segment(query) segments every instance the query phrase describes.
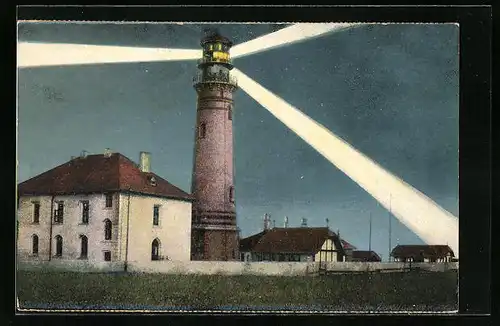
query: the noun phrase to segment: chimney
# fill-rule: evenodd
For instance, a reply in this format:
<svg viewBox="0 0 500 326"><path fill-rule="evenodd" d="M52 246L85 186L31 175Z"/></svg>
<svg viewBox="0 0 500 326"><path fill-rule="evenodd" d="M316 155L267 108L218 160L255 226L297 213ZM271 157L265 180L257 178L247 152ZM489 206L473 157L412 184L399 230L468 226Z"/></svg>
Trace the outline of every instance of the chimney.
<svg viewBox="0 0 500 326"><path fill-rule="evenodd" d="M267 212L264 216L264 230L268 230L270 226L270 216Z"/></svg>
<svg viewBox="0 0 500 326"><path fill-rule="evenodd" d="M112 155L112 151L108 148L106 148L104 152L104 157L110 157Z"/></svg>
<svg viewBox="0 0 500 326"><path fill-rule="evenodd" d="M301 227L307 227L307 219L306 218L302 218Z"/></svg>
<svg viewBox="0 0 500 326"><path fill-rule="evenodd" d="M148 152L140 152L140 170L143 172L151 172L151 154Z"/></svg>
<svg viewBox="0 0 500 326"><path fill-rule="evenodd" d="M275 225L275 220L273 218L273 228L277 227Z"/></svg>
<svg viewBox="0 0 500 326"><path fill-rule="evenodd" d="M288 226L288 218L289 217L285 216L284 221L284 228L287 228Z"/></svg>

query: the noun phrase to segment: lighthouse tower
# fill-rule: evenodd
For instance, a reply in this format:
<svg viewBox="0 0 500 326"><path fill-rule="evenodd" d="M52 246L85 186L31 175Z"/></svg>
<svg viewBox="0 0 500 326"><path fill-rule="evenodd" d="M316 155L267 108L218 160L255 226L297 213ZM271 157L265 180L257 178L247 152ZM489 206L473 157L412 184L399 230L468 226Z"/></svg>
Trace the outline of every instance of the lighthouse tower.
<svg viewBox="0 0 500 326"><path fill-rule="evenodd" d="M232 44L227 38L221 36L217 33L212 33L202 39L203 56L198 62L198 72L194 79L194 86L198 95L194 161L192 183L192 193L196 199L193 204L192 225L192 243L191 250L192 260L208 260L219 261L239 259L239 230L236 223L235 196L233 178L233 134L232 125L233 103L233 93L237 88L236 80L230 75L230 71L233 67L230 60L229 51Z"/></svg>

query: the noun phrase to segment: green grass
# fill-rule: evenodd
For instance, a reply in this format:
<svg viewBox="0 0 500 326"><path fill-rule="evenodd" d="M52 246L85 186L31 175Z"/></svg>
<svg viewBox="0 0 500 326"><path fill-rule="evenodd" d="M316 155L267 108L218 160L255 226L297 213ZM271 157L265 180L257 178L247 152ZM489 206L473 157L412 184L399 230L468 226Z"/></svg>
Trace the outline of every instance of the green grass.
<svg viewBox="0 0 500 326"><path fill-rule="evenodd" d="M46 272L18 272L17 283L18 294L21 305L38 304L106 305L189 306L204 309L219 306L312 306L327 309L362 309L366 307L384 309L456 309L457 303L456 287L457 283L457 270L438 273L420 273L416 272L350 275L346 274L316 277L284 277L241 275L237 276L205 275L131 274L94 273Z"/></svg>

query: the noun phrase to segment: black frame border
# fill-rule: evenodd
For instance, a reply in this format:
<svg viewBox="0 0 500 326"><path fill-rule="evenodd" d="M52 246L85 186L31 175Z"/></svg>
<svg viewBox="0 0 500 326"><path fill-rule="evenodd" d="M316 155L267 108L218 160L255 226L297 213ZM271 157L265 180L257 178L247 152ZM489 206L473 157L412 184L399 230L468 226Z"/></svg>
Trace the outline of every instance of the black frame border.
<svg viewBox="0 0 500 326"><path fill-rule="evenodd" d="M459 183L460 213L459 231L460 235L460 280L459 315L487 314L491 312L491 191L491 141L492 124L491 120L492 22L492 6L474 6L340 6L305 7L301 6L272 7L220 6L215 7L197 6L129 7L125 6L103 7L76 6L68 7L38 6L22 6L15 9L13 21L9 19L9 27L13 30L14 40L11 36L15 65L15 24L16 19L29 20L142 21L190 21L207 22L226 21L241 22L250 21L271 22L356 22L448 23L457 22L460 26L460 126ZM2 228L6 234L2 239L13 249L9 252L15 253L15 234L9 230L15 230L15 220L7 221L12 228ZM7 310L13 313L14 282L7 282L6 298ZM347 321L357 317L339 315L334 317ZM4 266L16 266L13 256ZM36 316L18 316L25 322ZM16 104L16 90L14 86L12 98ZM129 320L136 318L127 314L121 314ZM456 319L444 317L442 323ZM12 67L12 72L15 79L16 68ZM398 316L400 322L408 317ZM15 155L12 168L16 168ZM17 182L14 175L13 186ZM16 208L8 203L7 207ZM426 318L420 316L414 319Z"/></svg>

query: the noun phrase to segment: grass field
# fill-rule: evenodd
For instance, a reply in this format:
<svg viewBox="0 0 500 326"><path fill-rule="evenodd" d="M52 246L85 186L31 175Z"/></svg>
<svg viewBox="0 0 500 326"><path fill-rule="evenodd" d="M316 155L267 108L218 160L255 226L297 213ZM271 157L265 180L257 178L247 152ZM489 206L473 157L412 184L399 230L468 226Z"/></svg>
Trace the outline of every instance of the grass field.
<svg viewBox="0 0 500 326"><path fill-rule="evenodd" d="M21 307L26 308L42 305L54 307L69 306L86 308L91 307L160 307L188 307L188 309L214 309L222 307L245 307L249 308L270 307L288 309L312 309L347 310L456 310L458 304L457 293L457 271L429 273L418 272L321 276L317 277L281 277L244 275L238 276L200 275L135 274L113 273L28 272L17 272L17 289Z"/></svg>

